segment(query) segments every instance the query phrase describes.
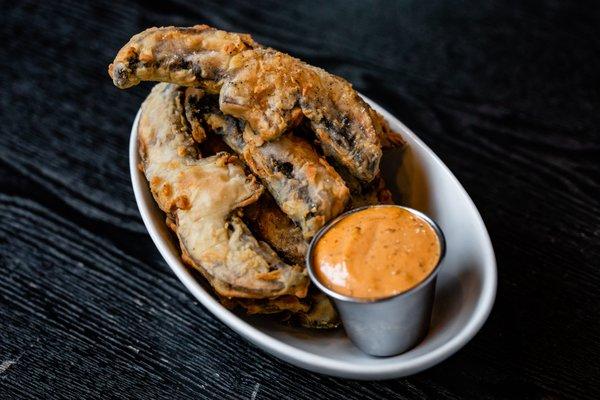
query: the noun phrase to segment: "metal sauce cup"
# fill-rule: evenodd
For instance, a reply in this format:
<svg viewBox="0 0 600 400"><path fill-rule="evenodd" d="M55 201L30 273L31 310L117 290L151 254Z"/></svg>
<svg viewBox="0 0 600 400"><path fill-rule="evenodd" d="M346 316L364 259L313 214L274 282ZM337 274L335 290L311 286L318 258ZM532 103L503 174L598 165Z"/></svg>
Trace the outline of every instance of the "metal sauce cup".
<svg viewBox="0 0 600 400"><path fill-rule="evenodd" d="M424 214L416 210L406 207L394 205L376 205L357 208L343 214L331 221L316 234L310 244L306 260L308 273L312 282L322 291L332 299L339 313L346 332L354 344L366 353L375 356L391 356L405 352L417 345L426 335L429 328L434 299L436 279L439 268L445 254L445 238L440 228L434 221ZM337 223L350 214L372 207L399 207L422 219L430 225L436 233L440 244L440 256L436 265L428 276L415 286L401 293L386 297L371 299L353 297L340 294L327 287L318 279L313 266L313 252L316 244L323 235Z"/></svg>

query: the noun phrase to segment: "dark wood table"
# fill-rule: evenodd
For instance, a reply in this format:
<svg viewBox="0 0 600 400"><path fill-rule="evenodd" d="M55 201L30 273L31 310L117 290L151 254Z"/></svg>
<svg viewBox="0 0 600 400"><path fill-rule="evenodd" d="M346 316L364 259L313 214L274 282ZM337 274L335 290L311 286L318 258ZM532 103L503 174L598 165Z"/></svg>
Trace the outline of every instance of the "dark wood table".
<svg viewBox="0 0 600 400"><path fill-rule="evenodd" d="M216 1L88 2L70 0L61 2L9 1L1 3L0 22L0 399L165 398L342 398L346 399L381 398L598 398L600 394L600 111L600 13L597 7L579 2L417 2L230 2L226 5ZM209 314L176 279L153 245L138 215L129 179L127 148L132 119L151 85L145 84L125 92L114 88L105 70L117 50L135 32L154 25L190 25L203 22L225 29L252 33L258 41L279 48L349 79L361 91L382 104L421 137L455 173L477 205L490 231L498 259L499 286L496 304L485 327L464 349L434 368L411 377L381 382L363 382L331 378L295 368L253 347Z"/></svg>

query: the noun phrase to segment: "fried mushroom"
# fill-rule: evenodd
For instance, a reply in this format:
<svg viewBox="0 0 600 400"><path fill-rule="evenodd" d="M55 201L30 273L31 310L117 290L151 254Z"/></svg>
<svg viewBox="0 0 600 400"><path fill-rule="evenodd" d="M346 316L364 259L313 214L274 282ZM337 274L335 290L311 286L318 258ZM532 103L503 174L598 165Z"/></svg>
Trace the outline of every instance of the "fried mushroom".
<svg viewBox="0 0 600 400"><path fill-rule="evenodd" d="M380 139L383 135L375 113L358 94L347 81L278 51L262 47L254 42L250 36L220 31L203 25L189 28L152 28L134 36L118 53L114 61L108 68L115 85L121 88L131 87L143 80L165 81L182 85L200 87L210 92L220 94L220 108L224 113L243 120L265 141L276 139L295 126L304 118L308 119L325 153L334 158L360 180L370 182L377 174L382 153Z"/></svg>
<svg viewBox="0 0 600 400"><path fill-rule="evenodd" d="M203 159L195 146L186 122L182 103L183 91L175 85L158 84L143 104L138 129L139 150L142 161L141 165L159 207L169 215L180 243L183 260L201 272L221 297L268 298L284 295L305 296L309 284L305 270L302 266L286 264L266 243L257 241L236 213L237 209L255 202L264 190L252 175L247 175L237 158L227 153L220 153Z"/></svg>

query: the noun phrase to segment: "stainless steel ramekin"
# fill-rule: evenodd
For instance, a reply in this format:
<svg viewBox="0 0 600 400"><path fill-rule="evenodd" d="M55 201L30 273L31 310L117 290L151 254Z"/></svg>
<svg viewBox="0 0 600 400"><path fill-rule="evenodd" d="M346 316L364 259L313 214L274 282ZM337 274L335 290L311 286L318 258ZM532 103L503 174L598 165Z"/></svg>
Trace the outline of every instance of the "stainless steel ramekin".
<svg viewBox="0 0 600 400"><path fill-rule="evenodd" d="M312 282L322 291L332 299L340 315L344 327L349 337L356 346L366 353L375 356L390 356L402 353L412 348L424 338L429 328L434 299L436 277L445 254L445 238L440 228L434 221L424 214L416 210L406 207L394 205L376 205L363 207L351 210L332 220L315 235L310 244L306 260L308 273ZM419 217L428 223L436 232L440 245L440 257L437 264L428 276L416 286L408 290L389 297L371 299L357 298L340 294L325 286L317 277L313 269L313 253L315 245L323 235L337 223L350 214L372 207L396 207L401 208Z"/></svg>

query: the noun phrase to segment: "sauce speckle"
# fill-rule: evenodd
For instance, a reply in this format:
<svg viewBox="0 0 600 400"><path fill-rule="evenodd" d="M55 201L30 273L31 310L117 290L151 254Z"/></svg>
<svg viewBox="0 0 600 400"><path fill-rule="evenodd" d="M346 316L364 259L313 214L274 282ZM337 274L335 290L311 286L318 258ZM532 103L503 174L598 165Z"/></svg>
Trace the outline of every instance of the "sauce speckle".
<svg viewBox="0 0 600 400"><path fill-rule="evenodd" d="M312 260L317 278L327 287L341 294L359 298L379 298L391 296L408 290L418 284L430 274L439 261L441 248L438 236L429 223L409 211L399 207L387 206L369 208L350 214L331 227L316 243Z"/></svg>

